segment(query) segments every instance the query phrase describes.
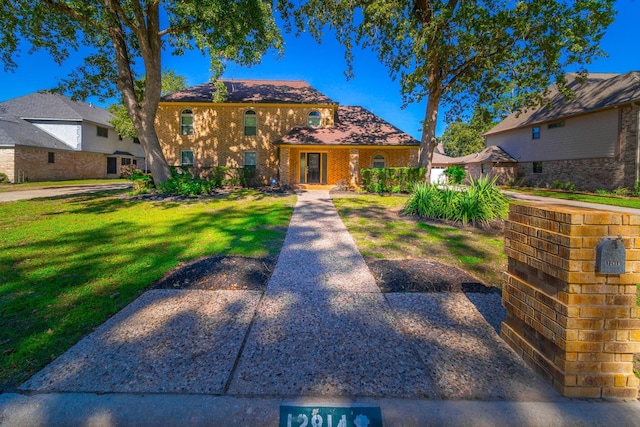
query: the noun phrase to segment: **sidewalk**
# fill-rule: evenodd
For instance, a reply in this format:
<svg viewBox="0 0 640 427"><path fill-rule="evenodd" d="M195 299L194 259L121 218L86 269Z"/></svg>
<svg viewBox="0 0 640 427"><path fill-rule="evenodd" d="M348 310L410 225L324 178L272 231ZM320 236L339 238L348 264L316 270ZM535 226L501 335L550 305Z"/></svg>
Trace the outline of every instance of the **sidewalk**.
<svg viewBox="0 0 640 427"><path fill-rule="evenodd" d="M356 403L380 406L385 426L440 425L578 425L633 425L640 417L639 403L586 402L564 399L532 372L499 337L474 304L501 304L496 294L382 294L325 191L301 192L278 262L266 291L216 291L150 290L20 387L25 394L0 395L0 425L63 425L68 424L127 425L184 424L193 425L278 425L278 408L281 403L350 405Z"/></svg>

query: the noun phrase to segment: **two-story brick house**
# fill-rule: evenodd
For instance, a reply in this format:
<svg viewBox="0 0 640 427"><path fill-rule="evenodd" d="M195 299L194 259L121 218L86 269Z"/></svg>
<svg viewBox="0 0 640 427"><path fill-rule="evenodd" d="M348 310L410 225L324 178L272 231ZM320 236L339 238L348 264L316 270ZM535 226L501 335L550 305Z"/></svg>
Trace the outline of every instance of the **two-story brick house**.
<svg viewBox="0 0 640 427"><path fill-rule="evenodd" d="M170 165L199 167L222 166L255 168L259 180L265 183L274 179L283 184L291 185L312 184L335 184L342 180L354 184L358 182L360 169L371 167L417 166L419 142L362 107L342 107L303 81L224 80L227 92L224 102L213 102L215 89L213 84L206 83L163 97L157 114L156 127L163 151Z"/></svg>
<svg viewBox="0 0 640 427"><path fill-rule="evenodd" d="M548 104L520 113L513 113L485 134L487 146L497 146L517 162L518 175L527 183L540 185L551 184L555 181L572 182L579 188L592 190L624 187L631 188L640 178L640 135L638 131L640 124L640 72L630 72L623 74L589 74L587 80L582 82L569 75L569 86L574 92L573 98L568 99L553 86L548 89Z"/></svg>
<svg viewBox="0 0 640 427"><path fill-rule="evenodd" d="M145 168L145 155L141 145L130 138L121 138L110 121L114 117L110 112L87 103L74 101L62 95L46 92L38 92L5 101L0 103L0 170L13 182L100 178L118 178L124 166Z"/></svg>

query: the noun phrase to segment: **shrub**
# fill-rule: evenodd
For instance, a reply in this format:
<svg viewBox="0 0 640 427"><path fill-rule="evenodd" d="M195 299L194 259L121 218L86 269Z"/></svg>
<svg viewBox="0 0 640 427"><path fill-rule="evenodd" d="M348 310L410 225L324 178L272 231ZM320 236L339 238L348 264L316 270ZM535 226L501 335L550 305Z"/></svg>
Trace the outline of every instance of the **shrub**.
<svg viewBox="0 0 640 427"><path fill-rule="evenodd" d="M371 193L402 192L406 193L411 191L412 187L415 183L423 181L426 170L425 168L367 168L361 170L362 187L367 192Z"/></svg>
<svg viewBox="0 0 640 427"><path fill-rule="evenodd" d="M0 173L0 183L9 183L9 181L8 176L4 173Z"/></svg>
<svg viewBox="0 0 640 427"><path fill-rule="evenodd" d="M619 187L614 190L613 191L614 194L620 196L627 196L629 195L629 191L627 188L623 187Z"/></svg>
<svg viewBox="0 0 640 427"><path fill-rule="evenodd" d="M423 183L415 184L410 197L403 209L404 213L427 218L442 219L465 223L487 222L499 218L506 217L509 202L495 184L496 179L483 178L477 180L471 179L469 187L462 191L457 191L451 187L440 189L435 185Z"/></svg>
<svg viewBox="0 0 640 427"><path fill-rule="evenodd" d="M462 183L466 175L466 172L464 168L460 166L455 165L449 167L444 171L444 175L446 176L449 184L458 185Z"/></svg>
<svg viewBox="0 0 640 427"><path fill-rule="evenodd" d="M632 192L634 196L640 197L640 180L636 182L633 188Z"/></svg>
<svg viewBox="0 0 640 427"><path fill-rule="evenodd" d="M145 173L138 169L133 171L132 171L129 177L133 182L133 186L132 186L134 194L141 194L149 192L150 189L154 188L154 183L152 175L149 173Z"/></svg>
<svg viewBox="0 0 640 427"><path fill-rule="evenodd" d="M595 189L595 194L600 195L607 195L612 194L607 190L601 189L597 189L596 191Z"/></svg>
<svg viewBox="0 0 640 427"><path fill-rule="evenodd" d="M164 194L170 195L193 196L198 195L209 194L213 191L214 186L212 181L199 178L194 178L189 174L177 174L173 176L168 180L159 186L159 190Z"/></svg>

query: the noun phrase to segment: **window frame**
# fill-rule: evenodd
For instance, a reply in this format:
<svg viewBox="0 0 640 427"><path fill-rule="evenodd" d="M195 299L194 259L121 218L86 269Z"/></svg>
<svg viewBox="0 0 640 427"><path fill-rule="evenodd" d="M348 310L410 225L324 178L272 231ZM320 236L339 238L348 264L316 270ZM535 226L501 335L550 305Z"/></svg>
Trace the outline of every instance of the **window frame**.
<svg viewBox="0 0 640 427"><path fill-rule="evenodd" d="M246 110L243 116L243 132L244 136L257 136L258 130L258 119L257 114L255 110ZM253 118L255 124L251 125L247 124L247 118ZM253 129L253 133L250 132L249 129Z"/></svg>
<svg viewBox="0 0 640 427"><path fill-rule="evenodd" d="M535 140L540 139L540 126L536 126L532 127L532 140Z"/></svg>
<svg viewBox="0 0 640 427"><path fill-rule="evenodd" d="M532 162L532 173L537 174L541 174L543 171L543 162L539 161L536 161Z"/></svg>
<svg viewBox="0 0 640 427"><path fill-rule="evenodd" d="M189 109L183 109L180 114L180 135L185 136L189 136L194 135L194 117L193 110ZM190 123L185 123L185 119L190 119Z"/></svg>
<svg viewBox="0 0 640 427"><path fill-rule="evenodd" d="M109 137L108 133L109 129L106 127L100 126L96 126L97 131L96 134L99 137L107 138Z"/></svg>
<svg viewBox="0 0 640 427"><path fill-rule="evenodd" d="M181 150L180 153L180 165L183 167L194 166L195 164L195 158L194 151L192 150ZM191 155L191 163L185 163L184 161L185 157L183 156L188 153L192 154Z"/></svg>
<svg viewBox="0 0 640 427"><path fill-rule="evenodd" d="M322 122L322 117L320 112L315 110L312 111L307 114L307 126L309 127L316 128L321 126Z"/></svg>
<svg viewBox="0 0 640 427"><path fill-rule="evenodd" d="M121 166L125 166L130 165L132 164L132 160L131 158L123 157L121 159Z"/></svg>
<svg viewBox="0 0 640 427"><path fill-rule="evenodd" d="M560 128L565 126L565 122L563 119L562 121L558 121L556 122L550 123L547 125L547 129L553 129Z"/></svg>
<svg viewBox="0 0 640 427"><path fill-rule="evenodd" d="M383 154L377 153L379 154L375 154L372 158L372 168L386 168L386 158ZM381 162L382 162L382 166L376 166L376 163L380 163L380 159L382 159Z"/></svg>
<svg viewBox="0 0 640 427"><path fill-rule="evenodd" d="M257 151L253 150L248 150L243 152L243 167L246 168L256 170L257 168ZM247 164L247 155L249 154L253 154L253 158L254 164Z"/></svg>
<svg viewBox="0 0 640 427"><path fill-rule="evenodd" d="M55 162L55 152L48 152L48 164L54 164Z"/></svg>

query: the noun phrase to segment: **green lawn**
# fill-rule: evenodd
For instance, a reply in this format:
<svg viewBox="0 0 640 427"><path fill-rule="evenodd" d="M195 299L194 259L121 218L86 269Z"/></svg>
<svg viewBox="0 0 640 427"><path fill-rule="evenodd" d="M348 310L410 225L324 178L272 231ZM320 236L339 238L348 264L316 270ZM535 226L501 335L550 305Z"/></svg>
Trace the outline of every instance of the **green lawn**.
<svg viewBox="0 0 640 427"><path fill-rule="evenodd" d="M27 190L31 190L54 187L74 186L79 185L113 184L120 183L126 183L131 181L124 179L89 179L85 180L50 181L42 182L30 182L15 184L5 184L7 183L0 184L0 192L6 192Z"/></svg>
<svg viewBox="0 0 640 427"><path fill-rule="evenodd" d="M550 190L542 189L508 189L512 191L524 193L545 197L549 197L567 200L604 204L608 205L632 208L640 208L640 198L634 197L608 196L603 196L590 194L574 193Z"/></svg>
<svg viewBox="0 0 640 427"><path fill-rule="evenodd" d="M214 254L224 254L259 257L277 254L280 250L295 201L295 195L267 196L251 191L241 191L211 201L155 202L132 200L122 197L123 192L105 192L89 195L63 197L50 200L24 201L0 204L0 368L0 389L10 389L25 380L135 298L152 283L180 262Z"/></svg>
<svg viewBox="0 0 640 427"><path fill-rule="evenodd" d="M334 203L343 221L349 230L364 258L403 259L407 258L430 259L459 267L490 285L501 286L501 276L506 267L506 257L504 253L502 231L488 232L471 229L461 229L449 226L429 224L413 217L403 216L398 213L408 198L400 196L355 195L350 197L334 198Z"/></svg>

